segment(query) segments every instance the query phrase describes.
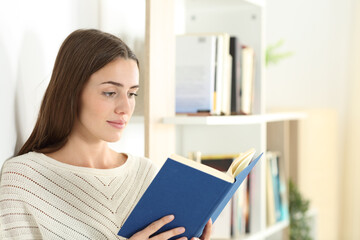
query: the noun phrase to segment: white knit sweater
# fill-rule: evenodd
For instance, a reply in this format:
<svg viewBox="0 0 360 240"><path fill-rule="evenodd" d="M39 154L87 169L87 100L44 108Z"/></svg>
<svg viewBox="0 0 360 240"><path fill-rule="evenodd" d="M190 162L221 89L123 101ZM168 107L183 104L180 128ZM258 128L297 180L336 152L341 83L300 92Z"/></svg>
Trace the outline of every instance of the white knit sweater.
<svg viewBox="0 0 360 240"><path fill-rule="evenodd" d="M122 166L112 169L94 169L74 166L57 161L40 153L31 152L6 161L3 166L0 185L0 239L69 239L73 240L94 239L98 240L107 239L121 239L117 233L127 217L154 177L157 169L148 159L129 155L127 160Z"/></svg>

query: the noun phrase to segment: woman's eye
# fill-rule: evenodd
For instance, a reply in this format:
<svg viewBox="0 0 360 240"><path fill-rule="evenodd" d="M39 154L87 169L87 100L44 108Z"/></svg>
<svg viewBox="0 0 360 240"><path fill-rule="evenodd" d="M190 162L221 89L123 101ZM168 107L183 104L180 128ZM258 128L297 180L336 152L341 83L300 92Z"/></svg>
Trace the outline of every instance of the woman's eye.
<svg viewBox="0 0 360 240"><path fill-rule="evenodd" d="M103 95L107 97L111 97L115 95L117 93L115 92L103 92Z"/></svg>
<svg viewBox="0 0 360 240"><path fill-rule="evenodd" d="M135 97L139 95L136 93L129 93L129 97Z"/></svg>

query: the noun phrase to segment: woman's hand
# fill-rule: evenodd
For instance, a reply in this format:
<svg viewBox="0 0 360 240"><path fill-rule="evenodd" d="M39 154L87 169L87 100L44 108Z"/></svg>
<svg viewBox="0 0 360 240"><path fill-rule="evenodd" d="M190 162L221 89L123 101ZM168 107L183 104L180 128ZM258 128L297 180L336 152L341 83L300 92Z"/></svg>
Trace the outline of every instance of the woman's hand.
<svg viewBox="0 0 360 240"><path fill-rule="evenodd" d="M211 233L212 229L212 222L210 218L206 225L200 238L200 240L210 240ZM195 237L190 240L199 240L199 238L195 238Z"/></svg>
<svg viewBox="0 0 360 240"><path fill-rule="evenodd" d="M174 216L173 215L169 215L162 218L152 223L144 229L138 232L132 236L129 240L143 240L147 239L156 240L166 240L173 237L183 233L185 232L185 228L181 227L175 228L159 234L150 238L150 236L157 232L160 228L174 220ZM183 237L178 239L179 240L185 240L188 238L184 237ZM209 239L211 238L207 238L205 239Z"/></svg>

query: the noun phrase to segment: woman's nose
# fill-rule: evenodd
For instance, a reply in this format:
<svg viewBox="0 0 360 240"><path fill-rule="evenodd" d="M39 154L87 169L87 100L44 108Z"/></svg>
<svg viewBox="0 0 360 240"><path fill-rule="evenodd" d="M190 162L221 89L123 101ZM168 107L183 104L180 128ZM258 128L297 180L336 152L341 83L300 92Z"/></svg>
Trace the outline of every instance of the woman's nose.
<svg viewBox="0 0 360 240"><path fill-rule="evenodd" d="M127 97L123 97L118 100L116 105L115 112L117 114L129 114L130 110L131 110L131 106L129 98L126 96Z"/></svg>

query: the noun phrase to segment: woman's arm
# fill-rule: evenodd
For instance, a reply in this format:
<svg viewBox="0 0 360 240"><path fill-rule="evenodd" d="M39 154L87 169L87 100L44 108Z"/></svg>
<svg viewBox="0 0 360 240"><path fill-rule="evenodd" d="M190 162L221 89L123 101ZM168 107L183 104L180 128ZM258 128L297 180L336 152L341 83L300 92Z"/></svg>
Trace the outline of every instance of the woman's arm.
<svg viewBox="0 0 360 240"><path fill-rule="evenodd" d="M33 215L29 210L29 204L21 196L21 191L30 191L28 189L22 180L21 174L15 174L19 170L4 162L4 164L0 176L0 239L4 240L9 239L41 239L43 238Z"/></svg>

